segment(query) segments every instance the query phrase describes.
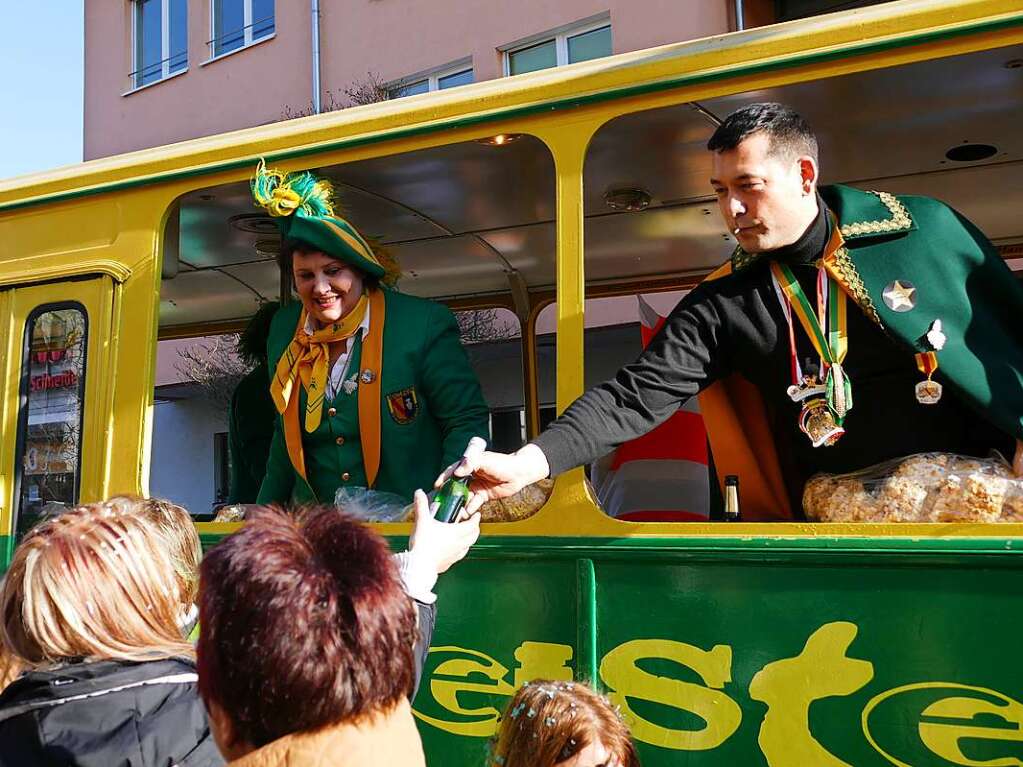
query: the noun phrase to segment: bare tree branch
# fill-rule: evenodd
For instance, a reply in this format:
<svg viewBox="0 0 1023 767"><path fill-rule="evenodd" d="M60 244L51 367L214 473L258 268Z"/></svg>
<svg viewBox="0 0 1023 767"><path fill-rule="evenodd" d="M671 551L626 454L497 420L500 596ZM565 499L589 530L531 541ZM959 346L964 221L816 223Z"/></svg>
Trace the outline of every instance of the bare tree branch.
<svg viewBox="0 0 1023 767"><path fill-rule="evenodd" d="M178 351L179 361L175 366L179 373L198 385L201 395L217 412L226 413L229 407L232 395L242 377L251 370L236 354L238 339L237 333L203 339Z"/></svg>
<svg viewBox="0 0 1023 767"><path fill-rule="evenodd" d="M374 72L367 72L365 79L356 80L337 91L327 90L321 102L321 113L337 111L356 106L360 106L388 100L392 90L399 91L405 85L404 80L386 84ZM315 113L311 100L306 107L299 109L286 105L282 112L282 119L286 120L309 116Z"/></svg>
<svg viewBox="0 0 1023 767"><path fill-rule="evenodd" d="M456 319L459 326L462 343L468 345L492 341L508 340L519 337L521 333L518 323L501 317L499 310L495 309L456 311Z"/></svg>

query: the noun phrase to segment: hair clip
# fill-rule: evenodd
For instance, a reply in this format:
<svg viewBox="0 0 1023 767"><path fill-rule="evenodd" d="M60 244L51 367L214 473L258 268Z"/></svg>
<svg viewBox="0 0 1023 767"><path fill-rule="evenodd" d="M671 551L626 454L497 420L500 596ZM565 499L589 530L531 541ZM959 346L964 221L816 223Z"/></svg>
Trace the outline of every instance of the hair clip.
<svg viewBox="0 0 1023 767"><path fill-rule="evenodd" d="M536 716L537 712L534 708L530 707L527 713L527 716L532 719Z"/></svg>
<svg viewBox="0 0 1023 767"><path fill-rule="evenodd" d="M545 724L548 726L553 726L556 722L555 718L553 717L548 716L545 720Z"/></svg>
<svg viewBox="0 0 1023 767"><path fill-rule="evenodd" d="M525 705L524 703L520 703L514 707L510 715L513 718L517 718L520 713L524 709Z"/></svg>
<svg viewBox="0 0 1023 767"><path fill-rule="evenodd" d="M545 695L547 696L549 700L554 700L556 693L554 690L548 689L544 691Z"/></svg>
<svg viewBox="0 0 1023 767"><path fill-rule="evenodd" d="M501 755L496 755L494 758L495 763L499 765L501 765L505 764L505 757Z"/></svg>

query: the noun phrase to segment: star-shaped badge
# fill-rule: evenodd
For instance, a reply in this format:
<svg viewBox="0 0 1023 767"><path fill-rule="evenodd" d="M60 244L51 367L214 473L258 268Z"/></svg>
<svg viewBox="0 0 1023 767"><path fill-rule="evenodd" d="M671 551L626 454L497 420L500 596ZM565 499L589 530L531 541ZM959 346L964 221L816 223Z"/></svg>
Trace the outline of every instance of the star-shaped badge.
<svg viewBox="0 0 1023 767"><path fill-rule="evenodd" d="M895 280L886 287L882 294L883 299L887 307L893 311L898 312L904 312L909 311L915 307L915 295L916 289L910 282L903 280Z"/></svg>

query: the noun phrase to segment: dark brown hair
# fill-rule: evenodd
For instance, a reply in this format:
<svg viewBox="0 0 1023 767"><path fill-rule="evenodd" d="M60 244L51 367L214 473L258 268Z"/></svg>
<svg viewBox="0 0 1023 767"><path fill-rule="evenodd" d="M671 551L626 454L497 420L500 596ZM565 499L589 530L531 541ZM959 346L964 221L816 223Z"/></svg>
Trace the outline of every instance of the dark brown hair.
<svg viewBox="0 0 1023 767"><path fill-rule="evenodd" d="M779 103L766 102L751 104L732 112L717 128L708 142L707 149L718 152L732 150L748 137L761 132L769 135L771 152L792 159L805 154L818 161L818 141L809 123L794 110Z"/></svg>
<svg viewBox="0 0 1023 767"><path fill-rule="evenodd" d="M415 637L415 611L402 586L388 546L378 534L332 507L310 507L296 516L265 506L248 513L243 529L221 542L204 557L201 568L198 658L199 690L207 704L216 703L231 720L236 738L257 748L290 733L309 731L387 709L412 692L414 672L412 648Z"/></svg>
<svg viewBox="0 0 1023 767"><path fill-rule="evenodd" d="M320 248L300 239L283 238L280 250L277 256L277 263L283 274L288 275L289 280L293 282L292 267L293 257L296 252L305 255L321 253L342 263L359 272L362 277L364 287L367 291L379 287L379 278L345 262L329 253L325 253Z"/></svg>
<svg viewBox="0 0 1023 767"><path fill-rule="evenodd" d="M502 718L493 745L492 767L553 767L572 758L592 741L598 739L610 753L609 763L619 764L623 767L640 767L640 763L628 729L606 698L585 685L577 682L558 682L538 680L522 686L512 699Z"/></svg>

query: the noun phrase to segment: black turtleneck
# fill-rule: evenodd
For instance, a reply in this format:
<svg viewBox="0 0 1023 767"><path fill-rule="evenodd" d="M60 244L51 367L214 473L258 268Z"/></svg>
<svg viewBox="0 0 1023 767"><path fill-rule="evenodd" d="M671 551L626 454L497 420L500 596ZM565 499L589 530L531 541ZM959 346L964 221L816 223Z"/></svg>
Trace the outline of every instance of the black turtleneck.
<svg viewBox="0 0 1023 767"><path fill-rule="evenodd" d="M778 260L791 264L809 264L814 262L822 256L830 235L830 224L825 201L817 194L817 214L813 221L795 243L775 250L768 255Z"/></svg>
<svg viewBox="0 0 1023 767"><path fill-rule="evenodd" d="M763 396L794 513L800 515L804 481L819 471L842 473L861 469L882 461L930 450L984 456L994 447L1011 457L1012 440L968 409L947 385L938 405L921 405L916 401L914 387L921 379L911 350L898 345L850 301L848 316L849 345L844 367L851 381L854 404L845 421L846 433L835 446L815 448L797 426L800 409L785 393L791 381L787 322L770 278L769 258L785 260L814 304L818 264L830 236L830 215L818 194L818 215L797 242L768 254L732 275L699 285L680 301L658 334L635 362L623 367L614 378L586 392L534 441L546 455L553 475L597 459L621 444L650 430L673 414L683 402L717 380L737 372L757 386ZM805 373L817 373L820 360L798 322L795 330L799 357Z"/></svg>

